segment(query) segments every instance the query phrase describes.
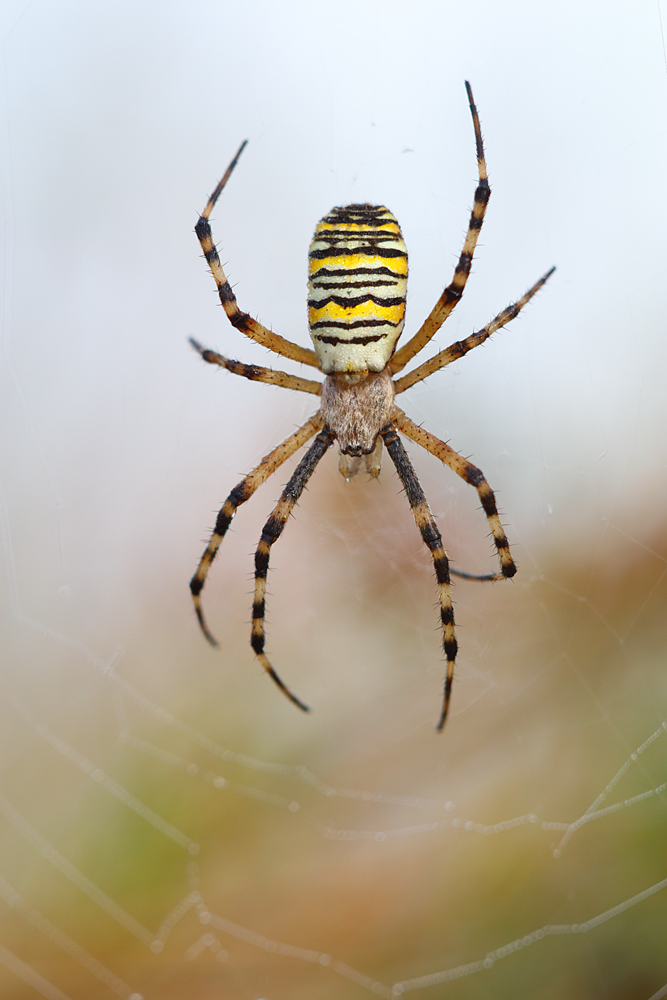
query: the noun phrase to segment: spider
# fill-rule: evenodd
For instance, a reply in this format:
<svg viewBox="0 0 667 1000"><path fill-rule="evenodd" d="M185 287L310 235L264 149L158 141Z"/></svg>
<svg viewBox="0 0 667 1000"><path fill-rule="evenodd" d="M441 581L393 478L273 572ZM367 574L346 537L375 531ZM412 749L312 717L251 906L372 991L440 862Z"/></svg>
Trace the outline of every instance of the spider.
<svg viewBox="0 0 667 1000"><path fill-rule="evenodd" d="M304 348L271 331L240 310L213 241L209 217L247 143L243 142L210 198L194 229L215 281L222 307L233 326L270 351L320 371L325 377L323 382L232 360L190 341L203 360L249 379L320 396L319 410L268 454L229 494L218 514L216 525L190 584L196 614L203 633L213 646L218 646L205 621L200 597L208 571L235 513L276 470L311 438L316 438L295 469L265 525L255 555L255 576L251 645L262 666L286 696L303 711L310 710L282 681L264 653L266 581L271 551L317 465L334 441L339 441L339 470L347 480L363 466L372 478L379 476L383 441L404 488L420 533L432 556L438 588L446 668L443 702L436 730L442 731L449 708L457 646L449 576L489 581L511 578L517 572L492 492L482 472L443 441L412 421L394 402L396 396L477 347L516 316L556 269L552 268L521 297L480 330L446 348L399 378L393 378L428 344L459 302L465 287L490 194L481 129L471 87L465 83L474 128L479 178L465 241L451 281L418 331L398 351L395 346L404 326L408 257L397 220L386 207L360 203L335 208L318 223L309 251L309 324L314 350ZM500 562L500 572L478 576L451 569L441 536L411 462L400 439L399 431L436 457L476 490L489 524Z"/></svg>

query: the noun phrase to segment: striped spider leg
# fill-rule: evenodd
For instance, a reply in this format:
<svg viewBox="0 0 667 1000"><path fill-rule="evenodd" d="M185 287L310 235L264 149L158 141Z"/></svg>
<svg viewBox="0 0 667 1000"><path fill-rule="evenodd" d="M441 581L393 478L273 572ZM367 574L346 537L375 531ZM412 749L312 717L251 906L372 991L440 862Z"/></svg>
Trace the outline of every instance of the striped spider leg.
<svg viewBox="0 0 667 1000"><path fill-rule="evenodd" d="M322 428L323 422L318 412L266 456L231 492L223 504L218 514L215 527L190 583L190 588L198 621L204 635L214 648L218 646L218 642L209 630L203 613L201 595L209 570L238 507L247 501L260 486L290 457ZM263 624L260 630L256 625L257 611L259 603L257 582L253 618L252 645L262 665L285 695L304 711L308 711L307 707L289 691L272 667L263 652L264 643ZM266 531L272 529L267 521L256 557L257 575L262 567L261 618L264 614L266 576L268 568L268 551L260 553ZM298 490L285 518L297 501L310 475L314 469L316 462L309 473L298 481L301 488L292 486L292 493ZM284 525L283 521L270 544L279 536ZM296 471L286 489L285 494L296 475ZM301 469L303 461L297 469Z"/></svg>
<svg viewBox="0 0 667 1000"><path fill-rule="evenodd" d="M450 566L440 533L414 469L396 431L395 421L390 421L381 431L382 438L406 493L418 528L432 556L438 585L441 623L443 632L443 644L446 660L446 671L443 704L436 730L442 731L447 717L453 680L455 662L458 646L456 638L453 606L451 596Z"/></svg>
<svg viewBox="0 0 667 1000"><path fill-rule="evenodd" d="M445 443L412 421L402 410L395 406L392 412L390 424L381 433L405 490L418 527L433 558L439 592L444 649L447 663L443 705L437 728L440 732L445 724L449 706L457 646L454 628L454 618L450 590L450 576L486 582L512 578L517 571L498 512L494 495L481 470ZM415 471L393 428L398 429L409 438L440 460L476 490L489 523L501 566L499 573L478 575L456 570L450 566L436 525ZM403 378L393 382L397 394L412 386L486 341L492 334L512 320L544 284L553 272L553 267L515 303L506 308L481 330L452 345Z"/></svg>
<svg viewBox="0 0 667 1000"><path fill-rule="evenodd" d="M488 324L462 341L457 341L415 369L395 381L396 393L402 392L433 374L454 361L462 357L475 347L484 343L492 334L496 332L517 316L530 299L537 293L555 271L555 267L551 267L520 299L503 310Z"/></svg>
<svg viewBox="0 0 667 1000"><path fill-rule="evenodd" d="M291 701L304 711L309 711L308 707L291 693L282 682L270 663L264 652L265 638L265 607L266 583L271 547L280 536L290 515L320 460L331 445L334 439L330 430L325 427L319 434L296 468L292 476L285 487L277 504L264 526L255 556L255 584L252 617L251 645L262 666Z"/></svg>
<svg viewBox="0 0 667 1000"><path fill-rule="evenodd" d="M479 575L467 573L451 568L450 573L464 579L486 581L493 581L514 576L516 572L516 567L510 553L508 542L500 521L493 493L480 469L475 466L445 443L415 423L399 407L394 407L391 420L406 436L439 459L470 485L475 487L488 520L501 564L500 573ZM494 333L515 318L527 303L547 281L556 268L552 268L516 302L507 307L483 328L461 341L457 341L414 370L393 382L396 394L401 393L485 342Z"/></svg>
<svg viewBox="0 0 667 1000"><path fill-rule="evenodd" d="M473 580L490 581L510 578L517 572L492 491L481 471L442 440L420 427L395 405L396 396L469 352L515 318L551 275L553 267L514 304L506 308L482 329L451 345L405 375L393 379L430 341L459 302L466 285L490 193L480 122L469 83L465 82L476 142L478 179L467 233L454 275L424 323L402 348L395 349L406 319L407 252L397 220L386 207L363 203L334 208L317 224L309 252L308 319L314 350L303 348L268 329L240 310L214 246L209 217L244 148L242 144L207 204L195 228L225 312L232 325L263 346L291 360L314 367L325 376L322 382L229 359L190 340L203 360L244 378L320 396L320 410L274 449L231 491L219 512L215 527L190 584L195 610L202 631L211 644L218 645L205 622L200 596L209 570L236 510L298 449L314 438L289 480L264 527L256 550L251 646L264 670L294 704L306 712L309 708L285 686L265 654L266 583L271 551L321 458L336 440L339 447L339 470L347 480L364 468L373 478L380 475L383 442L406 493L417 526L432 558L438 587L446 669L443 702L437 729L443 729L449 708L457 647L451 591L451 575ZM492 534L500 562L500 572L476 575L451 568L439 531L412 464L399 437L400 432L440 460L477 491Z"/></svg>
<svg viewBox="0 0 667 1000"><path fill-rule="evenodd" d="M453 280L444 290L440 298L416 334L404 345L396 351L389 363L392 373L398 372L418 353L425 347L449 316L462 297L470 272L474 253L482 226L491 191L489 184L480 123L470 84L466 81L465 86L474 127L478 168L478 182L474 195L473 207L462 251L456 266Z"/></svg>
<svg viewBox="0 0 667 1000"><path fill-rule="evenodd" d="M225 313L233 326L258 343L278 354L318 369L319 365L315 352L304 348L274 333L240 310L235 296L226 276L213 240L209 219L212 211L219 197L234 169L247 143L246 139L241 145L217 186L213 192L195 227L195 231L198 238L204 255L216 283L219 297Z"/></svg>

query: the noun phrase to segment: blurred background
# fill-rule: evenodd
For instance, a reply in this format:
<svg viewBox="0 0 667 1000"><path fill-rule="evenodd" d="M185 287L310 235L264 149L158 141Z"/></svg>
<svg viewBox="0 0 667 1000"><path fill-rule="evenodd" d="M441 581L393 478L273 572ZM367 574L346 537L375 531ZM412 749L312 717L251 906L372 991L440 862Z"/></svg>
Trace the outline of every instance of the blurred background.
<svg viewBox="0 0 667 1000"><path fill-rule="evenodd" d="M667 681L667 492L664 183L667 70L661 3L573 3L299 2L92 3L7 0L3 8L4 331L1 376L3 463L0 503L4 563L0 719L0 991L5 998L307 1000L378 996L650 999L667 987ZM250 143L213 216L214 233L241 307L284 335L306 345L306 251L316 221L336 203L383 202L398 216L411 256L407 335L414 332L449 280L464 238L476 180L475 146L463 79L470 80L480 112L493 194L465 298L432 344L431 353L479 328L555 263L558 271L517 320L478 350L402 396L407 413L481 466L497 496L520 573L510 584L454 586L460 650L450 720L437 737L443 670L432 565L389 461L379 481L342 481L333 453L325 458L271 557L267 649L279 674L314 710L304 717L266 679L248 645L253 548L294 462L280 470L238 514L210 575L203 602L222 649L207 646L192 614L187 586L222 501L240 478L314 410L313 398L246 381L203 364L187 344L189 335L230 357L298 372L236 333L224 318L192 226L242 138ZM455 565L474 573L494 571L492 546L476 494L427 454L408 446Z"/></svg>

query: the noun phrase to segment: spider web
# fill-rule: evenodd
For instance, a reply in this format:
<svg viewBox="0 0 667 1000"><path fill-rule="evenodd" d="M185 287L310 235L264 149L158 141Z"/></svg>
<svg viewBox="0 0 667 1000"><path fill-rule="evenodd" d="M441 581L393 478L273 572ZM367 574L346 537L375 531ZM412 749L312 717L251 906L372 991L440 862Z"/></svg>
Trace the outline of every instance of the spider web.
<svg viewBox="0 0 667 1000"><path fill-rule="evenodd" d="M5 281L2 381L4 455L0 515L4 561L0 808L0 983L3 997L268 1000L380 996L638 998L667 996L665 948L667 747L664 342L664 212L652 192L654 164L664 162L665 72L658 9L637 16L606 6L555 12L446 12L421 5L403 29L355 9L360 31L378 44L361 68L340 24L295 2L298 31L260 2L238 10L160 8L159 23L120 5L105 13L80 5L27 3L8 11L4 25ZM432 566L388 460L379 481L341 480L333 453L324 459L271 559L267 649L278 672L314 710L303 717L258 669L247 642L253 546L293 462L239 511L203 595L221 651L208 649L189 610L187 584L218 504L252 465L311 412L313 401L212 371L188 351L188 335L241 360L276 363L222 323L191 229L197 210L241 138L253 140L213 225L243 309L305 344L303 259L314 221L334 203L382 199L397 213L412 256L408 333L430 308L459 248L474 183L473 139L461 81L469 74L479 104L494 192L467 294L434 345L439 348L477 328L555 262L560 269L523 315L489 344L401 397L407 413L479 463L496 493L520 572L510 584L455 583L459 652L451 715L443 735L435 736L443 673ZM427 455L409 449L455 566L476 573L493 569L491 541L475 495ZM340 80L308 89L323 32L340 56ZM383 55L400 49L408 71L405 95L375 85ZM436 28L475 40L441 72ZM218 93L221 65L227 106L202 104L202 93ZM244 53L253 50L258 65L248 81ZM556 89L562 65L576 68Z"/></svg>

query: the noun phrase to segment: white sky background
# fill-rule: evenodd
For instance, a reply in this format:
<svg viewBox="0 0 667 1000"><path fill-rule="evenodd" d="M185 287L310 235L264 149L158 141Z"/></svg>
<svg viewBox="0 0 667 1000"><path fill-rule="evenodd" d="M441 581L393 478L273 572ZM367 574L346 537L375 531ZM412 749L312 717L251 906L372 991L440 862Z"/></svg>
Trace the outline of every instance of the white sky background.
<svg viewBox="0 0 667 1000"><path fill-rule="evenodd" d="M440 670L432 590L395 592L409 635L392 665L372 653L386 617L364 572L377 556L380 574L395 574L393 546L427 579L431 571L386 457L382 484L343 484L330 455L276 553L270 653L318 711L304 723L259 674L246 647L251 555L261 526L288 475L280 473L239 516L205 594L211 625L229 636L229 655L208 653L194 625L186 586L217 508L239 477L313 410L313 399L250 383L204 366L186 344L189 335L229 356L260 364L274 362L225 322L193 232L198 212L243 138L250 142L213 216L213 230L242 308L285 336L306 345L306 250L316 221L334 204L385 203L398 217L411 256L407 332L412 334L449 280L465 233L476 177L474 138L463 82L470 80L480 114L493 193L466 295L429 353L477 329L555 264L558 271L518 319L482 348L405 395L406 412L480 464L497 493L525 581L591 564L610 578L623 571L617 543L636 555L656 550L654 584L664 569L666 463L665 196L667 70L658 3L580 3L296 3L99 4L33 1L3 7L4 332L0 382L3 416L2 514L6 565L7 692L50 720L73 746L107 695L66 659L73 643L106 661L117 647L133 651L117 670L151 698L186 712L193 727L254 758L317 764L334 785L355 785L355 774L388 791L454 797L450 787L436 786L463 741L482 768L492 759L502 784L516 763L498 764L492 740L505 695L493 693L473 736L477 691L469 680L483 658L510 657L522 647L521 630L496 631L494 600L469 585L456 598L470 659L461 658L453 708L460 727L436 741L429 728L437 714ZM474 497L426 458L414 459L455 560L474 572L490 571L486 527ZM666 691L642 679L626 709L637 725L626 733L620 704L606 717L609 733L625 734L604 758L609 777L667 715ZM419 738L419 752L394 785L380 758ZM434 972L432 958L407 955L398 979ZM422 698L401 721L402 699L412 697L411 656L419 663ZM600 706L583 671L581 719L594 723ZM38 794L30 816L44 834L59 822ZM349 719L344 661L361 658ZM22 745L17 735L3 794L24 791L11 764ZM546 728L565 734L569 723L542 703ZM246 967L239 996L259 997L260 984ZM328 620L325 571L341 601ZM16 944L22 960L49 977L47 957L39 964ZM623 886L598 912L645 886ZM443 964L472 961L465 942ZM59 986L74 997L94 995L64 979ZM284 996L271 977L262 987L270 1000ZM574 757L585 772L585 741L575 741ZM214 705L224 694L226 718L217 720ZM539 911L526 933L552 917ZM148 775L137 797L152 800ZM385 664L393 694L382 694ZM506 817L496 801L488 821ZM7 991L25 981L11 972ZM170 822L189 825L176 809Z"/></svg>

